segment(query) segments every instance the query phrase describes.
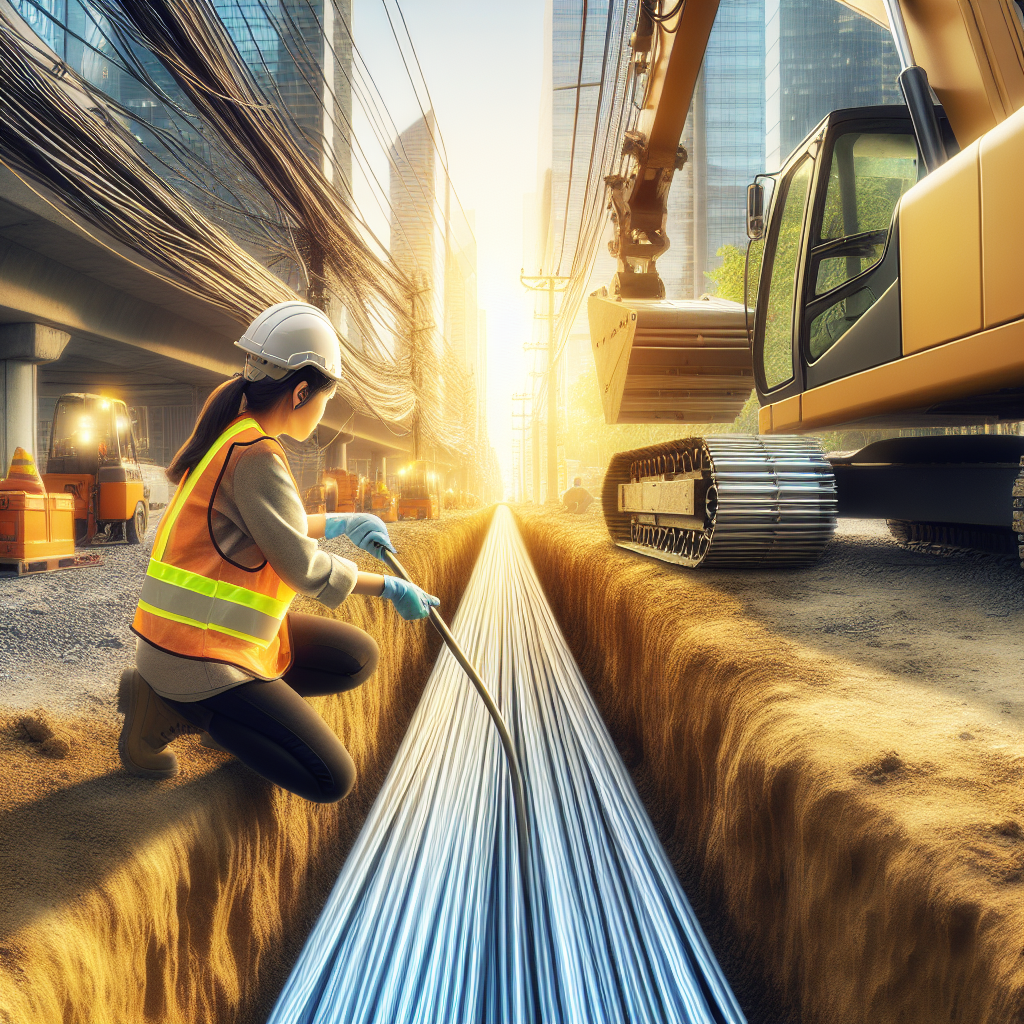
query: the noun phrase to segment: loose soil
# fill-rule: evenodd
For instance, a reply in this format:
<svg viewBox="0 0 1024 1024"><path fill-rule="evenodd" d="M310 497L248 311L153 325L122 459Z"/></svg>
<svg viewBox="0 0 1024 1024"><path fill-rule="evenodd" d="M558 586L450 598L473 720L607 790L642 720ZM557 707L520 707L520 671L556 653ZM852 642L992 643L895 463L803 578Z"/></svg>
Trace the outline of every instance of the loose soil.
<svg viewBox="0 0 1024 1024"><path fill-rule="evenodd" d="M271 786L228 755L203 748L194 735L176 741L180 774L159 783L130 777L118 762L116 693L119 670L133 660L134 636L128 630L154 537L152 526L142 546L107 550L107 567L0 581L5 679L0 695L0 892L0 1023L5 1024L196 1024L264 1021L329 892L398 748L441 643L426 622L402 622L388 602L353 595L333 612L306 598L296 599L295 610L337 616L372 633L382 651L377 674L354 691L311 701L348 747L358 770L355 790L340 804L314 805ZM410 575L441 598L443 611L454 613L489 524L490 512L445 515L443 521L393 524L389 530ZM381 565L341 540L324 542L371 572Z"/></svg>
<svg viewBox="0 0 1024 1024"><path fill-rule="evenodd" d="M516 509L528 547L567 639L752 1024L879 1024L1000 1024L1024 1018L1024 671L1024 578L1019 567L993 557L940 557L901 550L881 523L845 521L819 564L807 569L731 572L680 569L612 546L597 506L581 517L524 506Z"/></svg>

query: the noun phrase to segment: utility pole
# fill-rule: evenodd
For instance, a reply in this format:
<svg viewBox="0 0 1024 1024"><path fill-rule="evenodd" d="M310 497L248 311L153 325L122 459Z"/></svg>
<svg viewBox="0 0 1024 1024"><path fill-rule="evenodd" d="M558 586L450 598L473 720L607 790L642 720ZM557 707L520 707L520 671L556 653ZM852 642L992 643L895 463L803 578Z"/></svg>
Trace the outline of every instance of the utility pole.
<svg viewBox="0 0 1024 1024"><path fill-rule="evenodd" d="M552 275L525 276L521 269L520 282L531 291L548 291L548 380L547 395L548 417L547 444L547 502L558 501L557 432L557 376L555 364L555 341L554 330L555 322L554 301L556 291L563 291L571 278ZM535 418L534 422L535 434L535 443L539 432L539 421ZM539 475L535 472L535 481Z"/></svg>
<svg viewBox="0 0 1024 1024"><path fill-rule="evenodd" d="M525 504L526 498L526 471L525 467L526 451L526 424L528 416L526 410L525 403L532 400L532 395L527 393L513 394L512 401L522 403L519 413L513 410L513 420L520 419L519 425L514 423L514 429L521 429L520 454L520 467L521 499Z"/></svg>
<svg viewBox="0 0 1024 1024"><path fill-rule="evenodd" d="M410 294L412 322L410 344L410 366L415 402L415 406L412 419L413 461L421 460L421 435L420 412L422 406L423 370L420 347L422 343L421 334L427 326L421 318L419 297L431 291L428 275L421 274L418 281L414 280L414 287Z"/></svg>

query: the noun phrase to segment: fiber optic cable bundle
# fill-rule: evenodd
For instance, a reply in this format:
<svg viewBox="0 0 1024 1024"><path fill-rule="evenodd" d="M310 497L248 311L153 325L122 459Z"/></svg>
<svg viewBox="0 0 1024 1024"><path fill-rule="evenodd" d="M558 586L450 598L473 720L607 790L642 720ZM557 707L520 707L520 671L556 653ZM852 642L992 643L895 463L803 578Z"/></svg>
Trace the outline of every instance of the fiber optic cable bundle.
<svg viewBox="0 0 1024 1024"><path fill-rule="evenodd" d="M529 805L536 962L527 963L511 792L498 738L482 704L447 648L443 649L391 770L325 907L271 1014L269 1024L409 1024L415 1022L591 1024L633 1022L668 1024L741 1024L745 1021L670 865L548 606L510 512L499 506L452 628L469 659L480 669L515 739Z"/></svg>

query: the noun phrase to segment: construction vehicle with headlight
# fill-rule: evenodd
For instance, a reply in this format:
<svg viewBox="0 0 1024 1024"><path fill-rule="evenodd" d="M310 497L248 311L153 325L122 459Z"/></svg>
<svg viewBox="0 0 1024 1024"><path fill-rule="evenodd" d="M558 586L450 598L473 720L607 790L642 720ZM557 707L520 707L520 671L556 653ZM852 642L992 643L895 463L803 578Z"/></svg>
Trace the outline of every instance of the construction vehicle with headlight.
<svg viewBox="0 0 1024 1024"><path fill-rule="evenodd" d="M399 488L397 509L398 519L439 519L441 514L440 478L438 473L426 461L416 461L399 470Z"/></svg>
<svg viewBox="0 0 1024 1024"><path fill-rule="evenodd" d="M632 170L608 180L618 270L610 286L590 295L588 313L605 417L613 423L705 424L732 421L755 388L759 404L758 435L691 436L614 456L601 493L606 520L616 544L680 565L762 566L804 564L818 559L842 516L887 519L897 540L1011 553L1017 550L1012 491L1024 464L1024 437L990 433L889 438L854 452L825 453L813 434L827 429L977 426L1024 420L1024 25L1012 0L841 0L891 30L903 69L898 79L907 105L838 110L826 116L775 173L760 175L748 189L747 234L760 253L755 307L718 300L668 301L655 262L670 244L665 231L669 185L687 155L678 145L719 2L690 0L665 12L643 0L632 40L635 73L647 75L642 109L623 146Z"/></svg>
<svg viewBox="0 0 1024 1024"><path fill-rule="evenodd" d="M149 517L149 488L145 483L137 452L137 444L126 404L118 399L86 393L67 393L56 400L53 418L48 458L43 480L49 493L71 495L74 500L75 542L84 546L96 540L109 542L119 540L132 544L139 544L145 535Z"/></svg>

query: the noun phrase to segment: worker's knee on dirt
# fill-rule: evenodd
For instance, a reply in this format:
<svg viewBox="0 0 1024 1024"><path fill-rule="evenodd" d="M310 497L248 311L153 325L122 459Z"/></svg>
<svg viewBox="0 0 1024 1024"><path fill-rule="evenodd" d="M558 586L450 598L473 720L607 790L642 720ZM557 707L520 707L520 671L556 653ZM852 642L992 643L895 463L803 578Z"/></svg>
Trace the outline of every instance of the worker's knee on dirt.
<svg viewBox="0 0 1024 1024"><path fill-rule="evenodd" d="M331 776L330 781L321 781L320 788L320 795L314 795L309 798L314 802L327 804L338 802L348 796L354 786L356 776L355 765L347 750L339 745L339 749L333 752L330 762L327 766Z"/></svg>
<svg viewBox="0 0 1024 1024"><path fill-rule="evenodd" d="M380 650L374 638L354 625L331 618L304 613L288 612L288 621L293 649L293 664L285 674L285 681L304 696L315 696L341 692L359 686L373 674L379 664Z"/></svg>
<svg viewBox="0 0 1024 1024"><path fill-rule="evenodd" d="M379 664L380 654L380 649L373 637L367 634L358 653L358 658L362 661L362 665L357 672L351 674L352 683L353 687L360 685L371 677Z"/></svg>

